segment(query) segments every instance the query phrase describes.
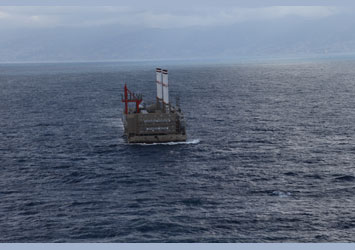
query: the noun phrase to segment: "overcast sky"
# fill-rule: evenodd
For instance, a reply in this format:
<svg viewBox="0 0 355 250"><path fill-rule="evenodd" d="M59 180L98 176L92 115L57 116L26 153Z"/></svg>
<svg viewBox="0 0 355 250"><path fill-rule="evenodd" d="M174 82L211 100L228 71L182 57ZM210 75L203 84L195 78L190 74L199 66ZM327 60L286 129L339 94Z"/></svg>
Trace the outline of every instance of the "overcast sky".
<svg viewBox="0 0 355 250"><path fill-rule="evenodd" d="M207 0L143 1L135 0L125 1L95 0L77 1L58 1L42 0L32 1L2 0L0 8L0 61L55 60L102 60L176 58L184 58L223 57L231 53L233 57L264 54L286 54L330 52L339 53L355 53L355 38L351 35L355 21L355 4L350 1L293 1L289 0L279 1L233 1L225 0L213 1ZM163 53L157 55L155 44L162 48ZM236 41L235 46L222 40L226 39ZM185 40L184 38L194 40L196 44ZM312 38L312 32L318 36ZM126 39L125 43L117 41ZM131 54L126 53L129 48ZM146 38L146 43L141 41ZM117 47L112 45L117 42ZM92 54L92 58L87 54Z"/></svg>
<svg viewBox="0 0 355 250"><path fill-rule="evenodd" d="M199 26L205 27L212 26L220 26L227 25L249 21L267 21L273 19L279 19L281 22L284 17L290 16L307 19L318 19L340 14L348 10L340 6L279 6L257 7L221 6L217 8L204 5L195 9L190 8L172 9L159 8L153 9L149 9L141 7L127 6L20 6L6 6L0 8L0 21L1 28L22 28L30 27L37 28L46 27L71 26L80 27L101 26L114 24L125 27L162 28L169 28Z"/></svg>

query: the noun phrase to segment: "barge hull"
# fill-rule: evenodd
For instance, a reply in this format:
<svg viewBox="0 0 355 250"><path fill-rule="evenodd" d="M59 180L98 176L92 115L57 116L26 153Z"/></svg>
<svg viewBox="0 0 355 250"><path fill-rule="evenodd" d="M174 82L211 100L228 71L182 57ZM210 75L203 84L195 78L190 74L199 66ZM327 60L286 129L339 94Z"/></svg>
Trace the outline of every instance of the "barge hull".
<svg viewBox="0 0 355 250"><path fill-rule="evenodd" d="M139 136L134 136L127 138L127 141L130 143L148 143L146 144L153 143L157 143L176 142L182 142L186 141L187 137L186 135L180 135L174 134L172 135L159 135Z"/></svg>

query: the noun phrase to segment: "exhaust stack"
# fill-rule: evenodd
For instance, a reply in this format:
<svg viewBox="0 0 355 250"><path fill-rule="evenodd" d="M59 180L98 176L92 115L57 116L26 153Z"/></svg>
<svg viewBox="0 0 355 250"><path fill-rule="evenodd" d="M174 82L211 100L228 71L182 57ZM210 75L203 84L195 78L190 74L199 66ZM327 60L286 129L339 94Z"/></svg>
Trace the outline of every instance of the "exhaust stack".
<svg viewBox="0 0 355 250"><path fill-rule="evenodd" d="M163 89L162 76L162 72L161 74L162 70L160 68L156 68L156 77L157 93L157 103L159 103L163 101Z"/></svg>
<svg viewBox="0 0 355 250"><path fill-rule="evenodd" d="M162 70L162 77L163 93L163 102L165 105L166 110L168 110L169 104L169 98L168 81L168 70Z"/></svg>

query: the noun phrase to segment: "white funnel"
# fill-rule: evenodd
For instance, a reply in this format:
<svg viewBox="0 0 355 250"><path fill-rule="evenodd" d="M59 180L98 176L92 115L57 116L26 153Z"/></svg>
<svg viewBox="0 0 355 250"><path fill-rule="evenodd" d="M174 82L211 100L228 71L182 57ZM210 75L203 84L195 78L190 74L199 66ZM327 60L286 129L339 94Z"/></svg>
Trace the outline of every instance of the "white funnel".
<svg viewBox="0 0 355 250"><path fill-rule="evenodd" d="M163 99L163 92L162 77L161 70L160 68L156 68L156 77L157 93L157 97L158 101L162 101Z"/></svg>
<svg viewBox="0 0 355 250"><path fill-rule="evenodd" d="M162 70L162 72L163 78L162 76L163 82L162 81L163 85L163 100L164 104L168 105L169 103L169 98L168 81L168 71L166 70Z"/></svg>

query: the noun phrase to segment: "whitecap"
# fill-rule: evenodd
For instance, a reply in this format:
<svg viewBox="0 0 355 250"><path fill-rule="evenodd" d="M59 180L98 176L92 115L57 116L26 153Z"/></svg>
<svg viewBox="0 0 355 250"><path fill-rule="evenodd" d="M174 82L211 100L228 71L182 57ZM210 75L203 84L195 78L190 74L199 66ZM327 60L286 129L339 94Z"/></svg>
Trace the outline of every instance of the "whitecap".
<svg viewBox="0 0 355 250"><path fill-rule="evenodd" d="M122 119L118 119L117 126L120 128L124 128L123 122Z"/></svg>
<svg viewBox="0 0 355 250"><path fill-rule="evenodd" d="M124 129L124 127L123 122L121 118L104 118L103 120L106 125L110 127L121 128L119 129Z"/></svg>
<svg viewBox="0 0 355 250"><path fill-rule="evenodd" d="M180 142L170 142L154 143L137 143L131 145L153 146L151 145L181 145L196 144L200 143L200 139L193 139L189 140Z"/></svg>
<svg viewBox="0 0 355 250"><path fill-rule="evenodd" d="M291 193L289 192L277 191L273 191L272 194L281 198L283 198L291 196Z"/></svg>

